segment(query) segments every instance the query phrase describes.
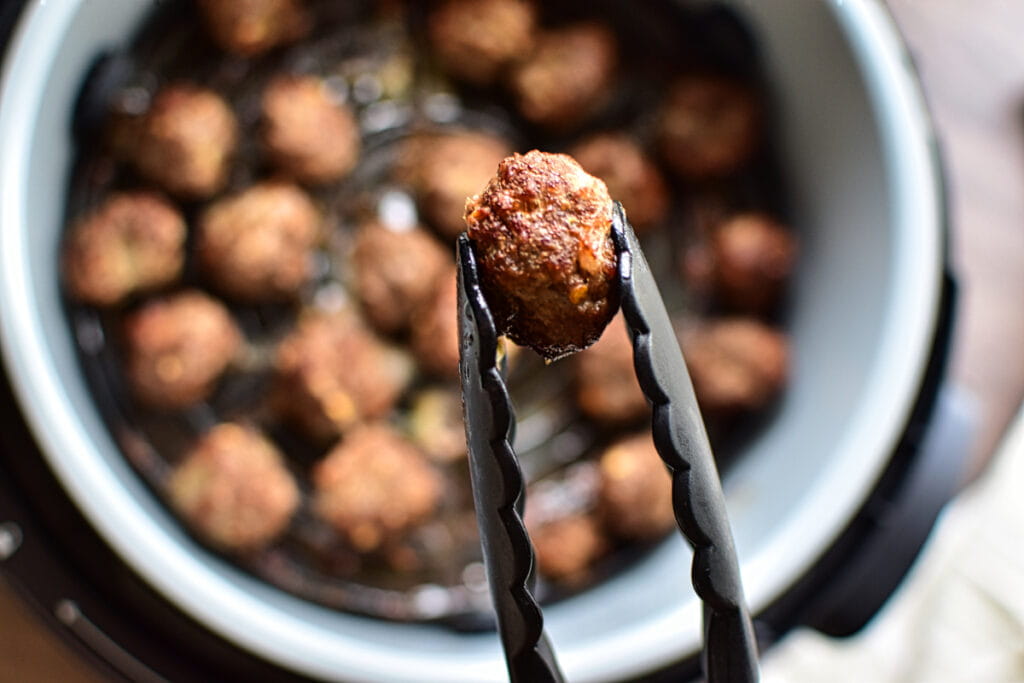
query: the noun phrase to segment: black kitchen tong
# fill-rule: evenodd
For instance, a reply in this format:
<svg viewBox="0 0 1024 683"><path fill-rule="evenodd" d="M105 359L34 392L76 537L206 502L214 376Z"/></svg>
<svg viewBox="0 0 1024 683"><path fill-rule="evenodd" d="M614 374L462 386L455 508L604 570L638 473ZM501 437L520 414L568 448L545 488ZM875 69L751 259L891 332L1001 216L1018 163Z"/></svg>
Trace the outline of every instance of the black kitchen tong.
<svg viewBox="0 0 1024 683"><path fill-rule="evenodd" d="M745 601L722 489L708 439L677 339L647 261L619 203L614 204L612 234L618 257L621 304L634 349L634 365L642 390L652 405L652 431L655 445L671 476L673 504L677 523L694 550L691 581L703 604L704 638L703 667L709 683L744 683L758 680L757 647ZM461 376L473 495L491 596L511 681L516 682L564 681L543 626L542 612L532 593L534 582L534 552L523 521L524 482L512 443L515 422L504 378L504 359L498 359L498 331L479 284L476 258L471 241L464 233L458 240L458 286Z"/></svg>

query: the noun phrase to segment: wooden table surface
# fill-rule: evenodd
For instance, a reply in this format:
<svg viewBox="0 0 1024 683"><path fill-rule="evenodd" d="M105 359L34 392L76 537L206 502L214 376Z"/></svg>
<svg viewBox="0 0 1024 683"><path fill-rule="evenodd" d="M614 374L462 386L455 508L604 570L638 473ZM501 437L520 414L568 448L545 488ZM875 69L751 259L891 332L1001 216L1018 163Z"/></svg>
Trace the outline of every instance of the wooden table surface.
<svg viewBox="0 0 1024 683"><path fill-rule="evenodd" d="M1024 396L1024 3L1020 0L889 0L889 4L916 60L943 146L949 178L953 260L961 291L952 360L952 378L976 400L978 423L973 462L979 467L992 451ZM65 683L88 683L96 680L62 646L32 620L0 582L0 681L61 681Z"/></svg>

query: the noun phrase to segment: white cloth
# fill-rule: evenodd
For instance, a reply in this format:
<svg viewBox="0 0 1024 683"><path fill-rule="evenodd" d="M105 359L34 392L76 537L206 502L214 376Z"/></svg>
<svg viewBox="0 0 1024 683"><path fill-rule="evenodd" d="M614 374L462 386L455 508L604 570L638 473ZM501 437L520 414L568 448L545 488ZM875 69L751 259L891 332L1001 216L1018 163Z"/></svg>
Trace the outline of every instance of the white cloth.
<svg viewBox="0 0 1024 683"><path fill-rule="evenodd" d="M884 608L861 633L847 639L835 640L807 630L797 630L765 655L763 662L763 683L1024 683L1024 410L986 472L947 508L923 553L903 585Z"/></svg>

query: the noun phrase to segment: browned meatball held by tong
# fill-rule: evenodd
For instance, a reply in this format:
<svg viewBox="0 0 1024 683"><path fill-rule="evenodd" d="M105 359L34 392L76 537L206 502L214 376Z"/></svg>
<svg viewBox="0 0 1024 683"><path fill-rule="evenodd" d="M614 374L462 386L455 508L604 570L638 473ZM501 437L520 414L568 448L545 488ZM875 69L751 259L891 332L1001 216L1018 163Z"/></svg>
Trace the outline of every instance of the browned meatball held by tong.
<svg viewBox="0 0 1024 683"><path fill-rule="evenodd" d="M208 280L220 291L231 298L252 302L279 301L294 298L312 276L314 261L313 249L320 236L321 217L311 199L297 186L275 182L256 185L238 194L221 199L209 206L200 217L196 249L200 268Z"/></svg>
<svg viewBox="0 0 1024 683"><path fill-rule="evenodd" d="M77 221L70 230L63 249L63 270L69 293L77 300L100 306L114 305L136 292L157 288L170 283L179 276L184 262L185 222L177 209L156 194L144 192L114 194L95 210Z"/></svg>
<svg viewBox="0 0 1024 683"><path fill-rule="evenodd" d="M238 353L242 343L242 336L230 314L223 304L196 290L188 290L168 297L150 301L126 318L124 331L127 350L127 375L136 396L150 405L161 408L182 408L206 398L212 391L218 379Z"/></svg>
<svg viewBox="0 0 1024 683"><path fill-rule="evenodd" d="M198 5L211 37L223 50L245 56L252 56L266 51L276 46L291 43L305 36L311 27L311 20L302 0L198 0Z"/></svg>
<svg viewBox="0 0 1024 683"><path fill-rule="evenodd" d="M163 88L156 95L150 109L143 118L136 143L131 152L136 167L141 174L168 192L185 199L203 199L214 195L224 187L228 179L229 165L237 143L238 127L234 114L221 96L210 90L186 83L178 83Z"/></svg>
<svg viewBox="0 0 1024 683"><path fill-rule="evenodd" d="M265 437L253 429L234 423L222 423L212 429L199 440L173 472L168 485L168 490L172 503L200 535L217 545L232 550L256 549L269 543L285 529L299 504L300 493L277 448Z"/></svg>
<svg viewBox="0 0 1024 683"><path fill-rule="evenodd" d="M516 154L500 162L497 174L482 192L467 201L465 218L479 261L481 285L500 332L551 360L581 350L596 341L618 308L617 266L616 253L611 237L612 201L604 182L586 173L570 156L533 151L525 155Z"/></svg>
<svg viewBox="0 0 1024 683"><path fill-rule="evenodd" d="M262 140L274 166L283 173L301 182L316 184L330 183L346 176L356 164L360 150L359 128L356 119L347 106L333 100L323 80L314 76L289 76L276 77L266 88L262 102L263 117Z"/></svg>
<svg viewBox="0 0 1024 683"><path fill-rule="evenodd" d="M415 446L385 424L369 424L354 430L319 463L312 474L315 491L313 507L317 514L336 528L355 549L365 552L373 551L425 520L433 513L440 501L442 490L440 478Z"/></svg>

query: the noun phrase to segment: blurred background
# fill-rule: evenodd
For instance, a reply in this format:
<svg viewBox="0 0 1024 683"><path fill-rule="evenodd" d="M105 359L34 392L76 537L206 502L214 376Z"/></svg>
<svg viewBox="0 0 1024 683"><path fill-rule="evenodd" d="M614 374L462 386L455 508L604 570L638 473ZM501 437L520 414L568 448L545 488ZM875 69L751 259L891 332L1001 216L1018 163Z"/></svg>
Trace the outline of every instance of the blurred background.
<svg viewBox="0 0 1024 683"><path fill-rule="evenodd" d="M1005 481L1022 481L1022 469L1011 464L1024 460L1024 439L1000 448L1024 396L1024 311L1024 123L1024 4L1016 0L890 0L888 4L908 43L936 123L948 175L953 261L960 288L951 372L976 428L968 480L981 476L981 484L953 507L940 526L936 537L892 609L884 611L863 636L839 645L808 634L796 633L767 659L766 679L774 680L1024 680L1024 566L1010 554L1000 560L1010 573L983 576L966 567L964 538L977 523L994 530L987 544L968 545L975 553L990 551L1004 540L1011 546L1020 536L1021 511L1001 506L1008 488L983 476L995 455L1003 459L991 470ZM61 642L42 629L7 586L0 583L0 681L92 681L96 679ZM961 632L920 627L921 622L954 618L965 615L974 632L992 635L972 641ZM955 664L987 647L996 648L973 677L956 673ZM904 666L908 653L918 658L944 652L950 666L941 670ZM921 608L927 601L955 593L957 602L954 612ZM969 586L986 580L1011 582L983 595ZM1004 601L1005 611L997 604L979 605L981 599ZM874 669L856 668L872 660Z"/></svg>

